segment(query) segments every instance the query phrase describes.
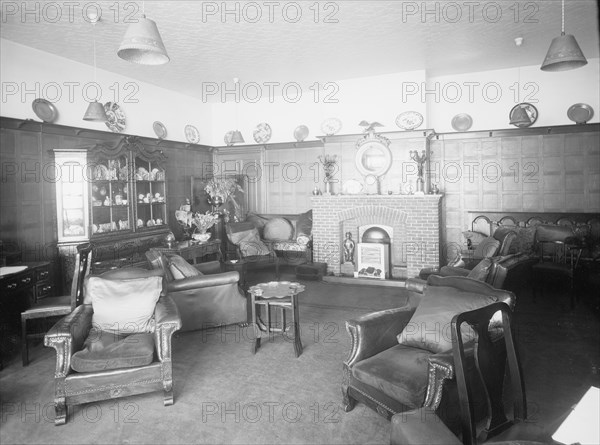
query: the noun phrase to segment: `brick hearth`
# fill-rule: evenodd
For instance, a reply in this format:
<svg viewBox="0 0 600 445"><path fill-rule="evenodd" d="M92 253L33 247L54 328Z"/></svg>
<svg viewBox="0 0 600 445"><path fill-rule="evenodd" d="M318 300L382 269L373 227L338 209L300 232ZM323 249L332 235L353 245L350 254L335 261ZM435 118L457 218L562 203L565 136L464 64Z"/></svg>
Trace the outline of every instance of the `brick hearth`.
<svg viewBox="0 0 600 445"><path fill-rule="evenodd" d="M392 244L392 255L393 277L400 279L416 276L422 267L435 267L439 266L441 195L334 195L312 197L314 261L328 263L328 271L338 275L342 273L343 247L344 233L350 231L358 244L358 227L373 224L391 226L393 231ZM348 269L348 264L343 267L345 273Z"/></svg>

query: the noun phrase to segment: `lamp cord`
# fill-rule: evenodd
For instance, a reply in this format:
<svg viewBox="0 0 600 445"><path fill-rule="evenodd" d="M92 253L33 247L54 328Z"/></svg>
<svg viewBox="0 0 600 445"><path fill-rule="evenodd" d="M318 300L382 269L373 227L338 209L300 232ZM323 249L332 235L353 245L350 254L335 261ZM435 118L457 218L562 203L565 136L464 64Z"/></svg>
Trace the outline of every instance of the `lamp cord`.
<svg viewBox="0 0 600 445"><path fill-rule="evenodd" d="M565 0L562 0L562 22L561 31L561 35L565 35Z"/></svg>
<svg viewBox="0 0 600 445"><path fill-rule="evenodd" d="M93 53L94 73L94 83L97 83L96 63L96 52L95 33L95 22L93 25L92 36L93 34Z"/></svg>

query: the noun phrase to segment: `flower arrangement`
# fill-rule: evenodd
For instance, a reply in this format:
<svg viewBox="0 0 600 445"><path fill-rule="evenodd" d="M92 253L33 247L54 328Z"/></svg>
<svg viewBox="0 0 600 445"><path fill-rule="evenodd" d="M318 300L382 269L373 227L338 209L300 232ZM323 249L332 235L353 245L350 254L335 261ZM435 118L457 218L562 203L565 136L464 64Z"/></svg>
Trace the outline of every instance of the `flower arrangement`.
<svg viewBox="0 0 600 445"><path fill-rule="evenodd" d="M325 178L324 182L327 183L331 182L331 180L335 171L335 168L337 164L337 155L320 155L318 158L323 165L324 172L325 174Z"/></svg>
<svg viewBox="0 0 600 445"><path fill-rule="evenodd" d="M175 211L176 220L182 227L189 239L196 230L197 232L204 233L219 221L219 214L208 211L204 214L198 212L194 213L181 208L180 210Z"/></svg>
<svg viewBox="0 0 600 445"><path fill-rule="evenodd" d="M208 182L204 189L214 202L216 197L224 202L238 191L243 191L240 185L237 183L235 178L211 178Z"/></svg>

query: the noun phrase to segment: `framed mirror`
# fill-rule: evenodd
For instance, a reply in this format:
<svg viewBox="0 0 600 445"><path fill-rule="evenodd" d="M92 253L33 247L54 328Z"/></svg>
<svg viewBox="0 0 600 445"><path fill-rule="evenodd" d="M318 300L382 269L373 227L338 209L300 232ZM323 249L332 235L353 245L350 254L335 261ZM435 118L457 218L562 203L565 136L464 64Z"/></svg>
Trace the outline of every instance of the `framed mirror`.
<svg viewBox="0 0 600 445"><path fill-rule="evenodd" d="M373 176L379 178L388 172L392 164L392 154L389 148L389 142L388 140L370 133L369 137L359 141L359 147L355 157L355 162L357 170L364 176Z"/></svg>

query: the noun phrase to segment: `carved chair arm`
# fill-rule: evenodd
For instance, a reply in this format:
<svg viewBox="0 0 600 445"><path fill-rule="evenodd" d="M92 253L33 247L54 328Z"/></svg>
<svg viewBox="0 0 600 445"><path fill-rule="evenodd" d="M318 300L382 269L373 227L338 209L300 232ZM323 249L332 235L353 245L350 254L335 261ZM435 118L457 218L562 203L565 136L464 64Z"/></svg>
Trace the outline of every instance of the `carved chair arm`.
<svg viewBox="0 0 600 445"><path fill-rule="evenodd" d="M211 287L230 284L237 284L239 281L239 273L236 271L231 271L218 274L195 276L171 281L168 285L168 291L173 292Z"/></svg>
<svg viewBox="0 0 600 445"><path fill-rule="evenodd" d="M365 315L355 319L346 321L346 329L351 337L351 348L345 363L346 367L351 367L357 362L372 356L397 344L397 336L404 328L414 313L414 309L409 306L385 310Z"/></svg>
<svg viewBox="0 0 600 445"><path fill-rule="evenodd" d="M93 310L91 305L80 305L70 314L64 317L60 320L49 330L44 339L44 346L55 348L57 356L56 362L55 377L64 377L69 373L71 357L75 351L80 350L92 326L92 320Z"/></svg>
<svg viewBox="0 0 600 445"><path fill-rule="evenodd" d="M171 361L171 342L172 334L181 328L182 324L178 308L170 296L164 296L159 299L154 312L156 325L154 337L158 356L161 362Z"/></svg>

